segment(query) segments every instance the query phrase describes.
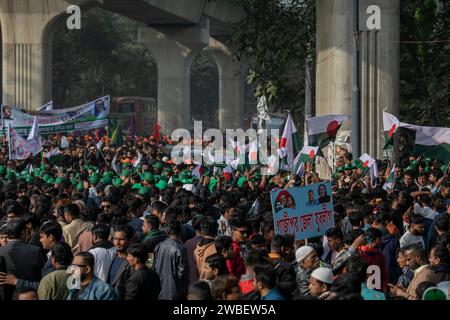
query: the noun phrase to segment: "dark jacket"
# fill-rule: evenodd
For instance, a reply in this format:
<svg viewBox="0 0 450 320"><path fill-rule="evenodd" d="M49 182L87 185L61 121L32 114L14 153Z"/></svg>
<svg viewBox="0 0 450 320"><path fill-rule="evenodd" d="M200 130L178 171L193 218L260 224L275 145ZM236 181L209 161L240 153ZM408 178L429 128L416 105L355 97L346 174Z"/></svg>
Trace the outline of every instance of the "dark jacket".
<svg viewBox="0 0 450 320"><path fill-rule="evenodd" d="M386 266L388 269L389 275L389 279L390 283L396 283L398 279L402 272L396 261L396 255L400 247L399 240L394 236L390 234L386 233L382 236L382 243L381 247L383 251L383 254L385 258Z"/></svg>
<svg viewBox="0 0 450 320"><path fill-rule="evenodd" d="M431 268L434 272L434 279L433 279L436 284L440 282L446 281L450 281L450 264L442 263L439 264L432 267Z"/></svg>
<svg viewBox="0 0 450 320"><path fill-rule="evenodd" d="M126 259L125 258L115 276L115 278L110 280L110 284L113 288L116 294L118 300L123 300L125 299L126 289L126 284L128 280L133 272L132 268L129 265Z"/></svg>
<svg viewBox="0 0 450 320"><path fill-rule="evenodd" d="M160 281L158 274L154 271L146 268L137 270L131 275L126 284L125 300L157 300L161 290L161 286Z"/></svg>
<svg viewBox="0 0 450 320"><path fill-rule="evenodd" d="M297 287L296 279L296 275L294 269L291 264L280 259L276 258L277 259L272 259L272 263L276 272L277 283L276 287L283 297L287 300L291 300L293 293Z"/></svg>
<svg viewBox="0 0 450 320"><path fill-rule="evenodd" d="M40 248L32 245L27 244L20 240L9 240L6 246L0 247L0 256L4 258L4 262L6 266L6 272L13 274L16 278L34 282L40 281L41 277L41 270L44 264L44 259ZM9 300L12 298L12 290L5 287L4 290L4 299Z"/></svg>
<svg viewBox="0 0 450 320"><path fill-rule="evenodd" d="M163 232L159 230L152 230L143 237L142 243L146 246L149 253L153 253L155 248L157 244L165 240L167 235Z"/></svg>
<svg viewBox="0 0 450 320"><path fill-rule="evenodd" d="M139 240L137 241L141 241L143 237L142 226L144 221L141 219L137 217L133 216L131 220L128 224L129 225L134 229L136 233L136 238Z"/></svg>
<svg viewBox="0 0 450 320"><path fill-rule="evenodd" d="M187 250L187 255L189 267L189 283L193 283L199 279L199 274L194 254L195 249L202 238L202 237L196 235L195 237L189 240L185 243L185 246Z"/></svg>
<svg viewBox="0 0 450 320"><path fill-rule="evenodd" d="M156 245L154 256L154 270L159 274L161 285L161 291L159 297L162 300L176 300L185 299L187 292L189 267L187 260L187 252L185 247L178 241L172 239L168 239Z"/></svg>

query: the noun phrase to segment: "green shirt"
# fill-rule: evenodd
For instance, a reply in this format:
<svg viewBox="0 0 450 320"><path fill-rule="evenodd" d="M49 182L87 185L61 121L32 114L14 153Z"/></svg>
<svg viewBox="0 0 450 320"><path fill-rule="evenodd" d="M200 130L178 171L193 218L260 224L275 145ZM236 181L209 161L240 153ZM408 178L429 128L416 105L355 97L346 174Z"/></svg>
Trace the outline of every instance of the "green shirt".
<svg viewBox="0 0 450 320"><path fill-rule="evenodd" d="M66 300L68 296L69 290L67 284L67 279L71 276L65 270L56 270L46 275L40 282L38 290L38 294L39 300Z"/></svg>

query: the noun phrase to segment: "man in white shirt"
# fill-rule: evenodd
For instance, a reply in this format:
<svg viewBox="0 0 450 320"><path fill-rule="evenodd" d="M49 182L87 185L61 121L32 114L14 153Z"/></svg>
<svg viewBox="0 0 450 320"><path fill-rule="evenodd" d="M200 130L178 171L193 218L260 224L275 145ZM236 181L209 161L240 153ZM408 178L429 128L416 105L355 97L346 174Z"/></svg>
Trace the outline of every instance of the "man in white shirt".
<svg viewBox="0 0 450 320"><path fill-rule="evenodd" d="M401 248L405 246L410 244L419 243L424 247L425 247L423 236L425 228L425 225L423 216L419 215L412 215L410 219L410 222L409 229L400 239L400 246Z"/></svg>
<svg viewBox="0 0 450 320"><path fill-rule="evenodd" d="M116 255L116 250L113 244L108 240L110 233L110 226L102 224L98 224L93 227L91 231L93 235L94 246L88 251L93 255L95 260L94 267L94 275L100 279L106 282L108 278L109 271L112 263Z"/></svg>
<svg viewBox="0 0 450 320"><path fill-rule="evenodd" d="M427 195L422 195L424 196L420 196L420 203L415 203L414 206L414 211L415 213L420 215L426 219L434 220L435 218L438 214L438 212L434 211L430 206L431 202L431 198Z"/></svg>

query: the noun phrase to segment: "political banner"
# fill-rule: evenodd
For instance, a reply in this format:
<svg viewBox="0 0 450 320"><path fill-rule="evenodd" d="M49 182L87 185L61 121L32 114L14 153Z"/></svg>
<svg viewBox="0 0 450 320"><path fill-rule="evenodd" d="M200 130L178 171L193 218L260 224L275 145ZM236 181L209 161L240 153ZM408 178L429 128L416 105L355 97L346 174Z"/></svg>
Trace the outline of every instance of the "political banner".
<svg viewBox="0 0 450 320"><path fill-rule="evenodd" d="M15 107L5 106L2 107L2 123L7 128L13 127L17 133L24 135L29 134L34 121L34 117L36 117L39 128L42 134L88 130L104 127L108 125L108 118L110 111L110 97L106 96L79 106L70 108L41 111L23 111Z"/></svg>
<svg viewBox="0 0 450 320"><path fill-rule="evenodd" d="M271 200L274 218L275 233L280 235L287 234L293 234L296 240L300 240L324 235L328 229L334 227L334 218L331 181L327 182L314 184L301 187L273 190L271 193Z"/></svg>
<svg viewBox="0 0 450 320"><path fill-rule="evenodd" d="M24 138L14 130L11 126L9 129L9 138L8 142L9 146L9 159L14 160L22 160L26 159L30 156L33 155L36 149L35 141L29 141Z"/></svg>

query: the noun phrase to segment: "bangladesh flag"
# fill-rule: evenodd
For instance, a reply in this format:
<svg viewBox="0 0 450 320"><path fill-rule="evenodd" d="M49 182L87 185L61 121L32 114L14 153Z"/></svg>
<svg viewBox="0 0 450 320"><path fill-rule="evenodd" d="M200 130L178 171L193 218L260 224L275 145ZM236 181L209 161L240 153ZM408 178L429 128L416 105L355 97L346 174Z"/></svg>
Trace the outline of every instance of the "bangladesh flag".
<svg viewBox="0 0 450 320"><path fill-rule="evenodd" d="M305 169L305 163L310 162L310 163L314 161L315 157L318 153L319 147L303 146L302 150L299 153L295 159L294 164L294 173L299 176L303 176Z"/></svg>
<svg viewBox="0 0 450 320"><path fill-rule="evenodd" d="M192 175L197 176L195 177L199 178L203 175L204 171L204 169L200 164L196 166L192 171Z"/></svg>
<svg viewBox="0 0 450 320"><path fill-rule="evenodd" d="M288 115L285 126L278 151L279 156L282 160L282 162L290 168L293 166L295 157L302 147L300 137L290 114Z"/></svg>
<svg viewBox="0 0 450 320"><path fill-rule="evenodd" d="M444 163L450 163L450 128L434 127L421 127L417 130L416 135L414 153L417 154L423 155L440 160Z"/></svg>
<svg viewBox="0 0 450 320"><path fill-rule="evenodd" d="M44 157L50 164L54 164L59 162L59 161L63 159L64 156L61 153L59 149L60 148L55 148L46 153Z"/></svg>
<svg viewBox="0 0 450 320"><path fill-rule="evenodd" d="M384 130L385 142L384 149L388 149L394 145L394 132L395 134L400 126L400 123L398 119L393 115L389 113L385 112L383 112L383 126Z"/></svg>
<svg viewBox="0 0 450 320"><path fill-rule="evenodd" d="M319 147L305 146L304 146L300 152L299 156L299 160L302 162L306 163L307 162L313 162L316 155L317 155Z"/></svg>
<svg viewBox="0 0 450 320"><path fill-rule="evenodd" d="M394 164L392 169L383 187L383 189L387 191L388 190L393 190L395 183L395 164Z"/></svg>
<svg viewBox="0 0 450 320"><path fill-rule="evenodd" d="M322 149L335 140L338 132L342 125L342 122L348 120L350 116L344 115L325 115L323 116L313 117L307 118L308 137L308 141L310 146L317 146Z"/></svg>

